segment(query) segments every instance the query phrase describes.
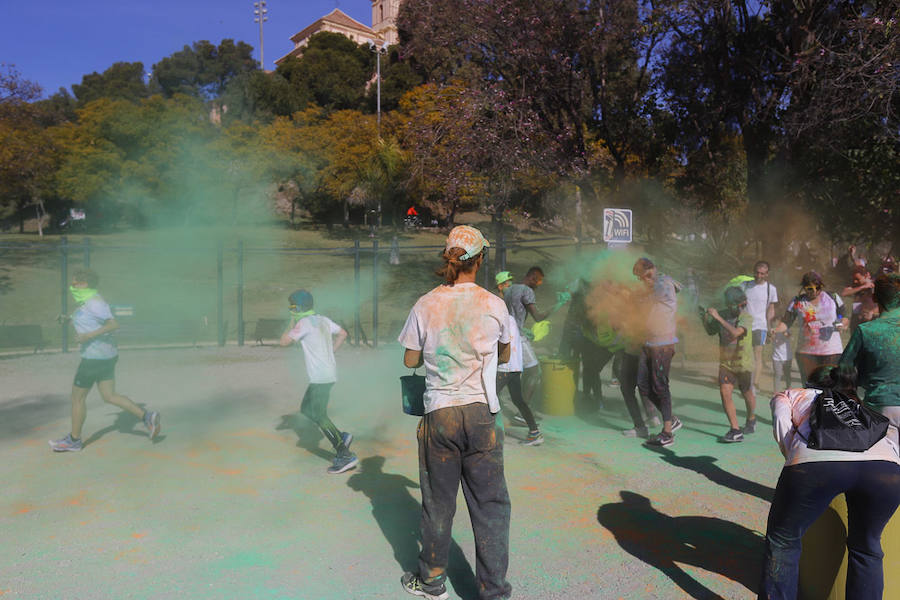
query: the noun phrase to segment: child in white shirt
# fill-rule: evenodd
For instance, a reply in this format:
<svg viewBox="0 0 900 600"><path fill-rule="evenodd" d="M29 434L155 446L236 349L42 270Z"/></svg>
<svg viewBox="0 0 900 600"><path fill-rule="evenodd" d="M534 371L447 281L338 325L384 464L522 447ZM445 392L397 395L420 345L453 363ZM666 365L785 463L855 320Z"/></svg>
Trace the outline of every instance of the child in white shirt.
<svg viewBox="0 0 900 600"><path fill-rule="evenodd" d="M298 342L302 348L309 380L309 384L301 402L301 413L317 425L335 449L336 455L333 465L327 469L330 474L342 473L355 467L358 462L357 456L349 451L353 436L349 433L340 431L327 416L327 406L331 389L336 381L336 364L334 353L347 338L347 332L329 318L315 313L311 294L305 290L298 290L289 297L293 325L281 336L280 345L286 347Z"/></svg>

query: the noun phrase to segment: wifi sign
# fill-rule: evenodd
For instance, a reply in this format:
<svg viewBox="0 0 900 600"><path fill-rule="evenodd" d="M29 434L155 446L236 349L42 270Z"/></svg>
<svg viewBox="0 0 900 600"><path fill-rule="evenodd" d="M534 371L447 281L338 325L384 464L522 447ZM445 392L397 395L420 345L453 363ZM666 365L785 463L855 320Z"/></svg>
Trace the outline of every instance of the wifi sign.
<svg viewBox="0 0 900 600"><path fill-rule="evenodd" d="M625 209L607 208L603 210L603 239L605 242L622 243L628 243L632 242L633 223L631 209Z"/></svg>

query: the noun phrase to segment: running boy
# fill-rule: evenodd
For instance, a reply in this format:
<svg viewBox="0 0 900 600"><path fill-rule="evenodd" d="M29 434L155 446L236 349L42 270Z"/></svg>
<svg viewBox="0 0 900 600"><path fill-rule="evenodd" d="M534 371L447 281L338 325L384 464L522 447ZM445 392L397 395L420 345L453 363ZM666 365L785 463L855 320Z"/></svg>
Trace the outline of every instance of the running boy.
<svg viewBox="0 0 900 600"><path fill-rule="evenodd" d="M751 328L754 318L746 311L747 299L745 294L739 287L729 287L724 292L727 308L723 316L713 307L706 309L705 324L708 332L715 331L717 325L720 342L719 380L721 401L731 427L722 439L726 442L743 442L744 433L754 433L756 424L755 411L755 397L752 385L752 377L754 362ZM742 430L739 426L732 397L735 384L740 389L746 404L746 424Z"/></svg>
<svg viewBox="0 0 900 600"><path fill-rule="evenodd" d="M86 396L95 383L103 400L131 413L142 420L149 432L150 439L154 439L160 432L160 416L158 412L143 410L127 397L115 392L115 368L118 358L117 345L111 333L120 327L112 315L109 305L98 293L99 278L96 273L88 269L79 269L74 273L70 291L78 307L69 319L75 328L77 341L80 345L81 360L75 376L71 394L72 409L71 432L62 438L48 442L54 452L80 451L84 448L81 434L86 415Z"/></svg>
<svg viewBox="0 0 900 600"><path fill-rule="evenodd" d="M336 455L332 466L326 470L331 474L339 474L354 468L358 462L357 456L348 450L354 436L349 433L339 431L327 415L327 406L332 388L337 379L334 353L347 338L347 332L327 317L316 314L312 295L307 290L298 290L289 296L292 325L281 337L280 344L284 348L298 342L302 346L309 383L301 403L301 413L316 424L335 449Z"/></svg>

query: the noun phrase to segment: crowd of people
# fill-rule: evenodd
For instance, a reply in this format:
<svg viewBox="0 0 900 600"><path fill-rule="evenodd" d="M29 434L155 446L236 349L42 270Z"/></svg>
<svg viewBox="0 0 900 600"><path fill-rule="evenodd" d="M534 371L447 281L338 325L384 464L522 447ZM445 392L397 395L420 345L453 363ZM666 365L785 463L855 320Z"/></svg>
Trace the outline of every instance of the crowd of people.
<svg viewBox="0 0 900 600"><path fill-rule="evenodd" d="M668 377L678 342L678 295L684 287L644 256L633 263L631 282L596 274L580 277L547 312L538 309L535 291L545 280L542 268L532 267L518 284L507 270L496 275L494 293L475 283L489 243L476 228L461 225L450 232L437 274L443 282L414 303L399 337L405 367L425 369L423 415L417 430L422 509L418 571L403 574L401 584L408 593L429 599L448 599L445 581L458 488L462 487L475 534L477 587L480 599L510 598L512 588L506 577L509 558L510 501L504 474L504 430L498 393L505 388L528 431L521 443L536 447L546 442L534 410L541 371L531 338L549 315L569 304L559 353L581 374L583 403L594 411L604 405L599 373L610 360L633 427L621 432L652 447L672 446L682 422L674 413ZM887 259L874 279L862 262L854 263L849 283L838 295L826 290L822 277L813 270L801 275L800 289L777 318L778 290L769 281L770 264L759 260L752 276L731 280L721 292L720 307L698 307L705 332L719 339L718 387L728 427L721 441L738 442L757 430L756 405L766 343L771 343L774 396L771 401L774 436L785 459L769 515L760 598L796 598L800 539L836 494L845 493L849 510L847 598L879 599L884 588L880 534L900 503L900 334L900 276ZM114 374L117 352L111 333L119 326L97 290L98 276L83 269L74 275L71 291L78 307L71 317L83 354L72 390L72 428L67 436L50 444L56 452L81 450L86 394L96 383L104 400L129 411L144 422L152 439L160 433L160 413L141 408L114 390ZM311 292L300 289L289 297L291 324L281 338L281 346L301 345L309 379L299 410L321 430L336 452L328 473L341 474L356 467L358 459L349 449L354 436L336 427L326 414L331 388L337 380L336 352L348 334L330 318L316 313ZM836 396L884 415L885 433L864 450L820 449L809 443L819 425L810 415ZM793 324L798 323L794 355L803 387L792 387L789 346ZM734 387L740 390L746 409L742 426L733 401ZM687 290L697 298L696 282L691 276ZM845 348L840 333L851 331Z"/></svg>

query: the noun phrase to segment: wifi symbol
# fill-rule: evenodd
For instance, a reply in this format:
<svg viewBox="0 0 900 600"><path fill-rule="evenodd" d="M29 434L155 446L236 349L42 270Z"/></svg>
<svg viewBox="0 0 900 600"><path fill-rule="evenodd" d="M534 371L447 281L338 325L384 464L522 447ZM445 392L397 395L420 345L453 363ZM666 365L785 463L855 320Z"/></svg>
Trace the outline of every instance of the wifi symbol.
<svg viewBox="0 0 900 600"><path fill-rule="evenodd" d="M632 237L632 219L631 210L627 209L604 209L604 241L630 242Z"/></svg>

